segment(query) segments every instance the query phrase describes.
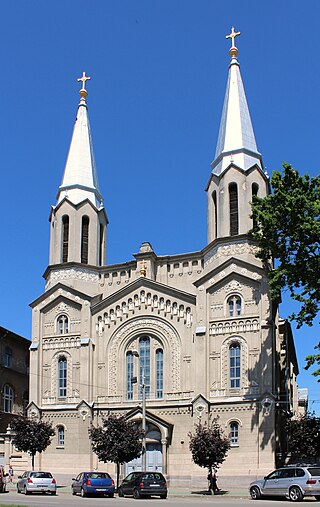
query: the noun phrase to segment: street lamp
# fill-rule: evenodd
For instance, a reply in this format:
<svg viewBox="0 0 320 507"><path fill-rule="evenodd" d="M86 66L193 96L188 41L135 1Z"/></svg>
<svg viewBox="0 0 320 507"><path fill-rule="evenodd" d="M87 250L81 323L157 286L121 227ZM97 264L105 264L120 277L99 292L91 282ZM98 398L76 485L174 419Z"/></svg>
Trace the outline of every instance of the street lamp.
<svg viewBox="0 0 320 507"><path fill-rule="evenodd" d="M142 367L142 374L140 380L140 386L142 390L142 429L143 433L142 442L142 471L146 471L146 394L145 373L145 369L143 365ZM140 358L140 353L136 350L132 350L132 354L138 358Z"/></svg>

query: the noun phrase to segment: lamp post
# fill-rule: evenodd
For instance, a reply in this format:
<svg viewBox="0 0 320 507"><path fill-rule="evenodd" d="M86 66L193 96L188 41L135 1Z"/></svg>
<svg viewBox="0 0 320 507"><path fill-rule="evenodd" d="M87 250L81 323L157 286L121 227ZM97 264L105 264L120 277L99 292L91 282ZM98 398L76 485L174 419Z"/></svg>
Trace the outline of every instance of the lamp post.
<svg viewBox="0 0 320 507"><path fill-rule="evenodd" d="M141 463L142 467L142 471L146 471L146 394L145 373L145 369L143 365L142 368L140 381L140 385L142 392L142 428L143 432L142 443L142 461ZM133 350L132 352L135 357L140 358L140 354L137 350Z"/></svg>

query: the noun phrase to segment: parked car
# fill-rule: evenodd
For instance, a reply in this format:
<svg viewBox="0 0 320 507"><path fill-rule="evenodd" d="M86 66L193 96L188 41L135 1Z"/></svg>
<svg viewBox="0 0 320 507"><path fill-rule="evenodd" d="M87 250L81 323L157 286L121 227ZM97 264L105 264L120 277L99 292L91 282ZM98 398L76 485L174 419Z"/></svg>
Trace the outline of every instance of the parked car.
<svg viewBox="0 0 320 507"><path fill-rule="evenodd" d="M4 472L4 470L3 466L0 465L0 493L4 493L6 490L6 478L8 475L8 474Z"/></svg>
<svg viewBox="0 0 320 507"><path fill-rule="evenodd" d="M163 499L167 498L167 487L166 480L162 474L158 472L133 472L128 475L124 479L119 487L118 492L119 497L123 497L126 495L132 495L136 499L143 497L158 496Z"/></svg>
<svg viewBox="0 0 320 507"><path fill-rule="evenodd" d="M26 471L22 476L18 476L17 487L17 492L19 493L30 494L36 492L47 493L51 493L51 495L56 495L56 491L57 487L56 481L50 472L40 471Z"/></svg>
<svg viewBox="0 0 320 507"><path fill-rule="evenodd" d="M294 465L296 466L289 466L277 469L262 479L252 482L249 487L250 494L252 499L256 500L262 497L269 496L280 496L285 497L295 502L299 502L306 496L314 496L316 500L320 500L320 466L305 465L307 466Z"/></svg>
<svg viewBox="0 0 320 507"><path fill-rule="evenodd" d="M83 472L79 473L77 477L72 479L72 483L71 487L73 496L79 493L83 497L90 495L106 495L109 497L114 497L115 488L114 481L108 473L94 471L96 472Z"/></svg>

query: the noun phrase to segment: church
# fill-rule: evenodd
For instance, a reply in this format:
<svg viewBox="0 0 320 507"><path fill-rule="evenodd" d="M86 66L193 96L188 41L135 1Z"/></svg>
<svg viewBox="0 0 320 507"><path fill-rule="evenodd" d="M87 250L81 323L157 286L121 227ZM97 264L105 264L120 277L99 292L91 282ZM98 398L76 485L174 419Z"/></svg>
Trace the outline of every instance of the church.
<svg viewBox="0 0 320 507"><path fill-rule="evenodd" d="M114 476L114 463L99 463L91 448L88 431L91 425L101 425L102 419L112 414L123 415L146 427L144 463L142 457L122 466L122 475L141 468L162 471L174 484L203 476L205 471L192 463L188 435L198 423L209 423L216 418L231 446L220 473L227 475L265 474L284 460L287 452L284 425L287 415L297 410L297 380L298 368L290 325L278 315L277 305L270 300L266 269L256 257L257 247L247 234L252 227L251 204L254 195L264 197L270 192L269 179L258 150L242 80L235 37L240 34L232 29L228 78L215 155L206 178L208 239L202 250L175 255L158 256L148 241L142 244L131 261L110 265L106 264L108 218L99 186L89 122L87 99L87 76L83 72L77 115L62 181L50 213L50 253L49 264L44 274L45 290L32 304L32 341L30 349L30 399L28 415L52 422L56 434L47 450L38 457L38 465L55 473L71 474L90 469L108 470Z"/></svg>

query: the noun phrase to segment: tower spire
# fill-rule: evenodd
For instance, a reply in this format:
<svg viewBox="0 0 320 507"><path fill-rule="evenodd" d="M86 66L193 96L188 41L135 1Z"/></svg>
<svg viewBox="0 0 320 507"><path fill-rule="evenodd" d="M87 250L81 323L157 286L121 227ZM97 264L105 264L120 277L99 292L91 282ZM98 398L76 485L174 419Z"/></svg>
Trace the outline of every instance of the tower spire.
<svg viewBox="0 0 320 507"><path fill-rule="evenodd" d="M72 137L63 177L57 196L57 203L60 203L64 198L68 198L73 204L77 204L88 198L98 210L102 205L102 198L100 193L93 148L86 100L88 93L86 89L86 81L92 79L83 72L82 77L76 80L82 82L82 87L80 90L80 100Z"/></svg>
<svg viewBox="0 0 320 507"><path fill-rule="evenodd" d="M212 172L218 176L232 163L245 171L256 164L262 170L263 167L262 162L261 155L258 151L247 102L240 71L240 65L237 57L238 53L238 49L235 45L235 37L239 36L241 32L236 32L233 26L231 32L226 38L230 38L232 43L229 52L231 59L229 67L229 73L221 120L218 139L214 161L212 163Z"/></svg>

